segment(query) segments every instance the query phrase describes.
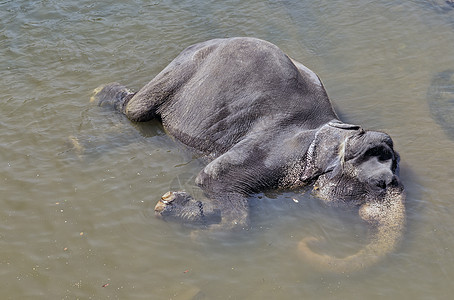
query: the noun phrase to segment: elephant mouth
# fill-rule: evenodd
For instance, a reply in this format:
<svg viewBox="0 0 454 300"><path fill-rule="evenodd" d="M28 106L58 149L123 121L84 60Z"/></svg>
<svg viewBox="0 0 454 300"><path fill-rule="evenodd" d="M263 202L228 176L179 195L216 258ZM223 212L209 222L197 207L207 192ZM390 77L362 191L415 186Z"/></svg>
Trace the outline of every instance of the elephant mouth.
<svg viewBox="0 0 454 300"><path fill-rule="evenodd" d="M328 172L318 177L313 186L312 194L317 198L322 200L326 204L330 206L356 206L365 202L368 196L373 192L376 196L378 191L374 192L366 189L361 185L354 185L348 180L346 178L340 177L333 179L330 176L332 172Z"/></svg>
<svg viewBox="0 0 454 300"><path fill-rule="evenodd" d="M367 202L381 202L391 194L395 195L403 193L404 188L398 176L395 174L390 178L386 180L381 178L362 181L343 174L334 174L334 170L330 170L317 177L313 185L313 195L330 205L337 206L357 206Z"/></svg>

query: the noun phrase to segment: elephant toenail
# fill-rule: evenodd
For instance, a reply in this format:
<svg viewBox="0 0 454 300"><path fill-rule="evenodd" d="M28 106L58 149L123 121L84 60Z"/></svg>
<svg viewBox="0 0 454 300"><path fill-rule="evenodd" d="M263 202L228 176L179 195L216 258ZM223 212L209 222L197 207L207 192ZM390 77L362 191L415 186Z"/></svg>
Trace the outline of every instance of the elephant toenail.
<svg viewBox="0 0 454 300"><path fill-rule="evenodd" d="M175 199L175 197L173 193L169 191L170 192L165 193L161 198L161 201L165 204L167 204L171 202Z"/></svg>

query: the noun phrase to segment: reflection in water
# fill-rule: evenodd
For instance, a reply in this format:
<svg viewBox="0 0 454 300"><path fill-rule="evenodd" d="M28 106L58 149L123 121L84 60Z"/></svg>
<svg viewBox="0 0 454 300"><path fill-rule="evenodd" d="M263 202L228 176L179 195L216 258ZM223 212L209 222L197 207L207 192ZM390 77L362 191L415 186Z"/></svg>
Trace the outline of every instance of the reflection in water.
<svg viewBox="0 0 454 300"><path fill-rule="evenodd" d="M454 278L454 238L452 234L454 206L452 141L436 122L449 117L449 91L431 82L435 75L454 68L454 14L445 1L298 1L294 0L272 1L172 1L113 0L100 2L64 1L0 1L0 62L2 101L0 112L1 201L0 222L0 288L4 299L27 298L147 298L166 299L195 294L199 290L210 299L236 298L240 299L363 298L448 298L451 291L450 278ZM310 195L295 193L265 194L253 200L253 228L249 231L221 237L200 236L194 239L190 229L154 219L152 208L161 195L175 184L192 188L184 174L196 174L203 164L169 137L155 124L139 125L130 123L115 113L87 104L92 90L101 84L117 80L137 89L147 83L186 46L212 37L253 36L269 40L318 73L323 80L328 93L347 121L357 122L366 128L389 131L402 158L402 178L407 190L408 229L400 249L376 268L356 276L325 276L296 260L296 244L304 236L322 236L327 242L326 249L338 248L338 255L347 254L365 242L364 226L354 212L326 209ZM86 150L81 159L72 150L68 141L72 135ZM430 115L437 91L443 100L436 108L443 118Z"/></svg>

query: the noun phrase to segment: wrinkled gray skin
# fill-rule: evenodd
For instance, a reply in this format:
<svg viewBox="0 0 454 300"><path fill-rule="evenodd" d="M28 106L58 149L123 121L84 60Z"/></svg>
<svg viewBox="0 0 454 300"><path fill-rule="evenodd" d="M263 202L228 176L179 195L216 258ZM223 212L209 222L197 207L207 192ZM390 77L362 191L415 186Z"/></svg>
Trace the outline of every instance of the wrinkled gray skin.
<svg viewBox="0 0 454 300"><path fill-rule="evenodd" d="M385 133L364 130L359 126L342 123L334 111L323 85L316 74L301 64L291 59L272 43L253 38L234 38L213 40L188 47L148 84L135 94L116 82L96 89L94 98L101 105L110 104L134 122L142 122L158 118L170 134L185 144L213 158L197 176L196 183L204 192L206 198L194 199L186 192L167 192L155 207L156 214L162 217L201 224L211 228L242 228L248 225L248 195L270 189L287 189L313 185L315 194L330 206L359 206L359 216L370 226L370 242L355 254L342 258L313 252L309 246L315 239L306 237L298 246L300 256L325 270L347 272L371 265L395 248L403 233L405 221L404 193L397 174L399 155L394 150L391 138Z"/></svg>

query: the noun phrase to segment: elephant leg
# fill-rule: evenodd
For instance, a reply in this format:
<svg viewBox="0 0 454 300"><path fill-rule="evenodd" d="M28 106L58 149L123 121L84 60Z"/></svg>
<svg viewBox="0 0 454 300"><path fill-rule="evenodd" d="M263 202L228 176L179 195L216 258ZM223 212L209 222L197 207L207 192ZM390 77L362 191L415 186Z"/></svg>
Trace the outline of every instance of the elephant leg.
<svg viewBox="0 0 454 300"><path fill-rule="evenodd" d="M118 83L112 83L101 86L94 90L94 94L91 98L91 102L97 101L99 105L103 105L107 104L112 106L117 110L126 115L132 122L144 122L149 121L159 116L159 110L164 103L173 97L174 94L178 92L178 89L185 85L188 80L192 77L196 70L195 63L191 60L184 59L188 55L184 52L176 58L153 79L136 93L131 92L128 88Z"/></svg>
<svg viewBox="0 0 454 300"><path fill-rule="evenodd" d="M249 148L246 142L235 147L209 163L198 175L195 181L198 186L202 189L204 196L200 199L196 199L184 192L170 192L165 194L156 207L156 212L158 216L180 220L185 223L199 222L207 217L207 211L213 216L215 220L219 220L220 214L220 223L209 222L210 228L231 229L240 229L248 226L249 221L248 188L254 185L249 182L253 176L246 173L251 172L255 174L254 170L243 171L241 162L248 161L247 154L251 151L244 151ZM244 186L244 182L248 182L251 186ZM241 177L246 175L246 179ZM167 197L172 200L166 200Z"/></svg>
<svg viewBox="0 0 454 300"><path fill-rule="evenodd" d="M195 200L192 196L185 192L171 192L169 191L163 195L155 207L155 211L156 215L165 219L171 219L180 221L185 223L205 225L215 224L221 222L221 211L208 201Z"/></svg>
<svg viewBox="0 0 454 300"><path fill-rule="evenodd" d="M126 87L118 83L110 83L105 85L102 85L95 89L91 98L90 97L90 102L96 102L100 106L104 106L106 105L111 106L115 109L125 114L125 108L130 99L134 96L134 93Z"/></svg>
<svg viewBox="0 0 454 300"><path fill-rule="evenodd" d="M227 193L220 196L216 196L212 198L202 199L195 199L186 192L179 191L177 192L168 192L163 195L155 207L155 213L157 216L167 220L177 221L188 225L203 226L212 229L231 229L242 228L248 225L248 208L247 199L241 195L233 193Z"/></svg>

